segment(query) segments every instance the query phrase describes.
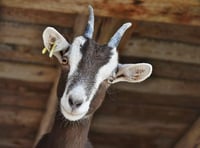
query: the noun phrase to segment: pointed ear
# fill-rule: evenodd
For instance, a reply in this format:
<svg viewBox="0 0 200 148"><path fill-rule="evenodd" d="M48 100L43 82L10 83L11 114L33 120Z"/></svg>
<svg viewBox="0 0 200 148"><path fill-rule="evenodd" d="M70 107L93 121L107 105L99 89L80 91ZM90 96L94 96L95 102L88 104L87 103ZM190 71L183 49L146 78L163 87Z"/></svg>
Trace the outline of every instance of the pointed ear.
<svg viewBox="0 0 200 148"><path fill-rule="evenodd" d="M118 70L114 78L111 83L113 84L119 82L123 82L123 81L132 83L136 83L141 82L148 78L151 75L152 71L152 65L145 63L141 63L137 64L119 64L118 66Z"/></svg>
<svg viewBox="0 0 200 148"><path fill-rule="evenodd" d="M52 57L53 55L57 57L57 58L60 62L62 61L60 51L64 51L67 50L70 45L65 39L55 28L51 27L48 27L44 30L43 35L43 42L45 47L42 52L43 52L43 55L47 50L49 53L49 57Z"/></svg>

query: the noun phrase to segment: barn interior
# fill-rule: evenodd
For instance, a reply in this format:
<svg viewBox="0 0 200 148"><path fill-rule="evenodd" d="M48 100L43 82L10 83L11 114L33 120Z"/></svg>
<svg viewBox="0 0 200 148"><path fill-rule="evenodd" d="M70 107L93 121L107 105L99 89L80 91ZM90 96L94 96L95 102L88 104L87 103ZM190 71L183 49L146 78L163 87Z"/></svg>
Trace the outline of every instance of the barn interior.
<svg viewBox="0 0 200 148"><path fill-rule="evenodd" d="M102 44L106 43L117 29L125 22L132 22L133 26L126 32L118 48L121 63L132 63L145 62L153 64L153 74L149 79L141 83L135 84L120 83L112 86L108 91L106 98L101 107L96 113L94 117L89 136L95 148L196 148L200 147L200 34L200 0L194 0L122 0L53 0L36 0L32 1L20 0L1 0L0 3L0 148L31 148L38 139L47 131L51 128L56 102L56 87L59 76L59 64L55 59L41 54L43 48L42 35L43 30L48 26L53 26L65 37L72 41L75 36L82 34L88 19L88 5L93 5L95 16L95 28L94 37L97 42Z"/></svg>

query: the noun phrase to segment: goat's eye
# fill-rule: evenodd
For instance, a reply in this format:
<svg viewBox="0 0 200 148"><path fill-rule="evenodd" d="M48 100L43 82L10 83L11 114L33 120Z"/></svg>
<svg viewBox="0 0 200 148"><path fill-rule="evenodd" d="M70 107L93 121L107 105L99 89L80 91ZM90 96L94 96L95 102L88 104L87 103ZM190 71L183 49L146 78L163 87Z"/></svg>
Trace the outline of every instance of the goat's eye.
<svg viewBox="0 0 200 148"><path fill-rule="evenodd" d="M68 60L67 57L63 57L62 60L62 64L64 65L68 64Z"/></svg>
<svg viewBox="0 0 200 148"><path fill-rule="evenodd" d="M80 45L80 49L82 49L83 45L81 43Z"/></svg>

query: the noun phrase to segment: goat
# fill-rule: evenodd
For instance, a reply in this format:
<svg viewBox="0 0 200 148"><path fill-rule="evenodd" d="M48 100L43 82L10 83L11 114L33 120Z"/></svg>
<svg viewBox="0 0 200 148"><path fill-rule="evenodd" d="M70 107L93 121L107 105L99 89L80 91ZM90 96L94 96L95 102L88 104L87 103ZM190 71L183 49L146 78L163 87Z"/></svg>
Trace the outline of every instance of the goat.
<svg viewBox="0 0 200 148"><path fill-rule="evenodd" d="M83 35L75 38L71 44L57 31L52 27L47 27L43 33L44 48L43 53L48 51L50 57L55 56L61 64L61 74L57 89L58 103L58 107L53 127L50 133L45 135L39 142L36 148L92 148L92 146L88 139L88 134L92 118L95 112L100 106L104 99L106 91L111 84L123 81L134 83L140 82L148 78L152 72L152 67L149 63L127 64L118 64L118 56L117 47L124 33L131 25L131 23L126 23L121 26L106 45L100 45L92 39L94 28L94 17L93 8L89 5L89 20Z"/></svg>

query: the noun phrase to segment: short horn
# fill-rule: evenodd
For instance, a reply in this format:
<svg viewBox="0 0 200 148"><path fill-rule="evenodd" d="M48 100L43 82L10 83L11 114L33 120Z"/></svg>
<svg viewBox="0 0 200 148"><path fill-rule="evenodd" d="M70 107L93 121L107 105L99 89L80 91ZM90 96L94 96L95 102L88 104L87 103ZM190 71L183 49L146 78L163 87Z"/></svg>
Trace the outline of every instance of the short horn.
<svg viewBox="0 0 200 148"><path fill-rule="evenodd" d="M114 48L116 48L118 46L121 39L126 30L133 24L129 22L130 23L126 23L122 25L112 37L108 43L108 46Z"/></svg>
<svg viewBox="0 0 200 148"><path fill-rule="evenodd" d="M89 18L86 28L84 35L86 37L91 39L93 35L94 29L94 14L93 9L91 5L87 6L89 7Z"/></svg>

